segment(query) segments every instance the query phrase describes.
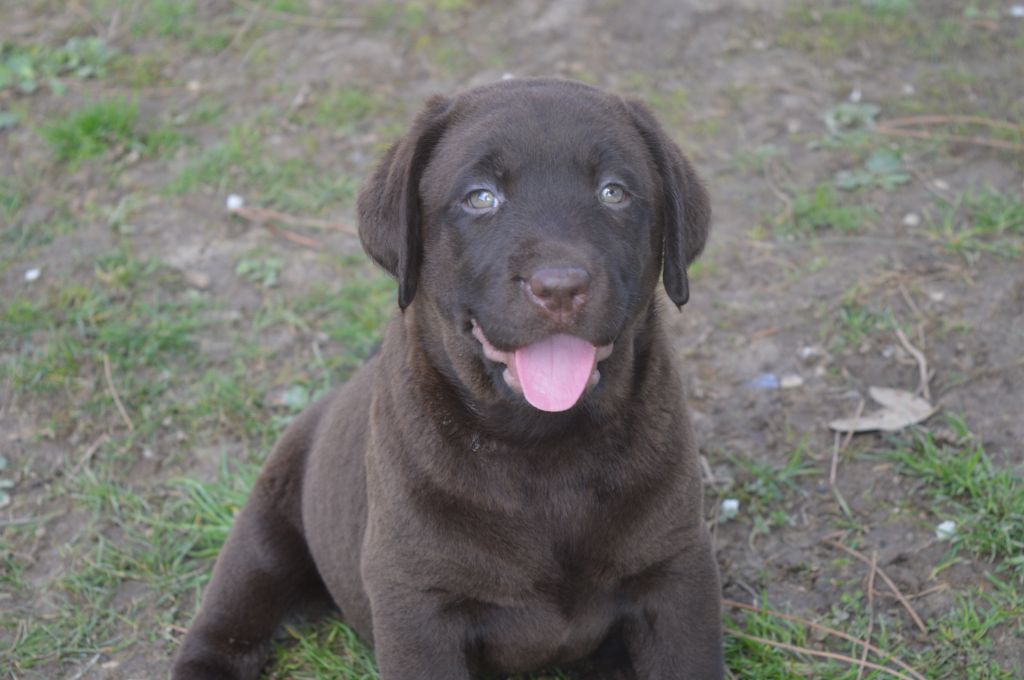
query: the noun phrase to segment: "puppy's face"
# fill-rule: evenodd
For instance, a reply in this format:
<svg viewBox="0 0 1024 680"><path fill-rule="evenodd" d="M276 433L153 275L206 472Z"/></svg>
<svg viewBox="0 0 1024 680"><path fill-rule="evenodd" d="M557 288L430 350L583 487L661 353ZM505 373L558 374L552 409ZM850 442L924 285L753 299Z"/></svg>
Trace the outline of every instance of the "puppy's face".
<svg viewBox="0 0 1024 680"><path fill-rule="evenodd" d="M414 261L416 304L429 305L453 376L481 397L527 403L542 411L564 411L573 408L601 383L601 363L614 356L616 344L631 322L649 306L663 261L685 280L686 251L667 253L667 236L678 235L686 221L672 212L687 201L682 191L694 191L704 219L689 247L695 257L706 231L706 200L695 178L690 186L667 186L685 164L675 149L645 111L612 96L579 84L541 80L504 83L472 91L443 105L437 100L429 124L421 117L407 165L422 165L405 176L405 217L415 213L416 239L404 233L406 267ZM366 237L366 189L360 200L361 228L371 256L373 240ZM397 256L400 281L402 253Z"/></svg>

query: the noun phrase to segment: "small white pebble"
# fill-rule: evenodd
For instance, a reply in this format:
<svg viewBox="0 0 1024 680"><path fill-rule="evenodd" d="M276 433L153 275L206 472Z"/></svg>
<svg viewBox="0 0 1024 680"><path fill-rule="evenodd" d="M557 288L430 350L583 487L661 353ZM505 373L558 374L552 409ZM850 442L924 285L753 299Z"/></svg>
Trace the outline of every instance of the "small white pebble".
<svg viewBox="0 0 1024 680"><path fill-rule="evenodd" d="M41 275L41 269L37 268L32 268L25 271L24 277L25 281L29 282L33 282L37 280Z"/></svg>
<svg viewBox="0 0 1024 680"><path fill-rule="evenodd" d="M945 293L940 290L928 290L927 294L929 298L932 302L943 302L945 298Z"/></svg>
<svg viewBox="0 0 1024 680"><path fill-rule="evenodd" d="M502 74L501 79L501 80L505 81L509 80L514 79L515 76L511 73L507 72Z"/></svg>
<svg viewBox="0 0 1024 680"><path fill-rule="evenodd" d="M949 183L944 180L940 179L936 179L933 183L935 188L941 191L949 191L950 187Z"/></svg>
<svg viewBox="0 0 1024 680"><path fill-rule="evenodd" d="M780 387L783 389L793 389L802 386L804 382L801 376L796 374L784 374L780 380Z"/></svg>
<svg viewBox="0 0 1024 680"><path fill-rule="evenodd" d="M956 536L956 522L950 520L946 520L937 525L935 535L940 540L950 540Z"/></svg>
<svg viewBox="0 0 1024 680"><path fill-rule="evenodd" d="M858 88L854 88L851 92L849 96L849 101L852 103L859 103L862 98L862 91Z"/></svg>
<svg viewBox="0 0 1024 680"><path fill-rule="evenodd" d="M197 80L189 80L186 86L188 91L194 93L199 92L202 88L201 82Z"/></svg>
<svg viewBox="0 0 1024 680"><path fill-rule="evenodd" d="M904 216L902 221L904 226L911 227L916 227L920 225L921 221L920 215L914 212L909 212Z"/></svg>
<svg viewBox="0 0 1024 680"><path fill-rule="evenodd" d="M740 503L738 499L730 498L726 498L721 502L719 518L721 522L727 521L736 517L739 513Z"/></svg>
<svg viewBox="0 0 1024 680"><path fill-rule="evenodd" d="M1018 18L1024 18L1024 5L1015 5L1011 7L1010 12L1011 16Z"/></svg>
<svg viewBox="0 0 1024 680"><path fill-rule="evenodd" d="M227 210L231 212L235 212L243 208L245 203L243 197L237 194L231 194L227 197L226 204Z"/></svg>
<svg viewBox="0 0 1024 680"><path fill-rule="evenodd" d="M915 86L911 83L907 83L902 86L901 90L904 95L909 96L915 94L916 90Z"/></svg>
<svg viewBox="0 0 1024 680"><path fill-rule="evenodd" d="M807 360L819 357L824 355L824 351L823 348L817 345L806 345L799 350L799 357L803 360Z"/></svg>

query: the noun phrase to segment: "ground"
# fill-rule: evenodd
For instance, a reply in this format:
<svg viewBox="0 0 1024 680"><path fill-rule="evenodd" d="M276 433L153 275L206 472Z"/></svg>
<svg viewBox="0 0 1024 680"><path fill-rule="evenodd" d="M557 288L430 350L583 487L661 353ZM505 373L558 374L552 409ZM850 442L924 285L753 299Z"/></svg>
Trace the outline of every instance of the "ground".
<svg viewBox="0 0 1024 680"><path fill-rule="evenodd" d="M1011 2L926 0L762 1L411 0L406 2L299 0L1 0L0 40L0 676L12 678L160 678L195 609L219 545L260 463L289 418L366 358L395 305L395 285L362 256L354 232L354 193L379 154L402 131L426 96L511 76L552 75L581 79L649 102L708 182L715 215L710 247L691 273L692 301L667 315L706 465L707 511L723 576L728 663L734 678L1020 678L1024 672L1024 131L1024 24ZM266 678L376 678L370 654L336 621L318 620L286 629ZM870 386L917 392L938 409L927 421L887 434L836 435L828 422L881 408L868 397ZM225 209L231 193L246 201L240 215ZM951 535L936 533L942 521L956 522Z"/></svg>

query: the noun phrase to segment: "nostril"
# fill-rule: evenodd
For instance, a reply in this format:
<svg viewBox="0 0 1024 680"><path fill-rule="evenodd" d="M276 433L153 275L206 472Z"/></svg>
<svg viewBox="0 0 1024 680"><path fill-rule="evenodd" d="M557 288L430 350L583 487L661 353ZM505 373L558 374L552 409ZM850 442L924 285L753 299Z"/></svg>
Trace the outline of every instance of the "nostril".
<svg viewBox="0 0 1024 680"><path fill-rule="evenodd" d="M582 296L587 292L590 282L590 275L585 269L574 267L551 267L536 269L531 275L528 281L529 288L533 295L550 308L570 308L580 304Z"/></svg>

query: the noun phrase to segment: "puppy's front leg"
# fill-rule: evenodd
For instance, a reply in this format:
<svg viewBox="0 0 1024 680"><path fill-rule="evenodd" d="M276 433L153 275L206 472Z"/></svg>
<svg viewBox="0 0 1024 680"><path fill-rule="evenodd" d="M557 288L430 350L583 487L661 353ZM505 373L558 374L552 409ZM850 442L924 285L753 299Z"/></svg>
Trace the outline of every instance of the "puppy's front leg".
<svg viewBox="0 0 1024 680"><path fill-rule="evenodd" d="M371 590L375 652L382 680L470 680L466 650L466 629L464 621L456 614L446 612L443 601L439 597L420 592L392 583L385 584L375 583Z"/></svg>
<svg viewBox="0 0 1024 680"><path fill-rule="evenodd" d="M633 595L638 605L633 616L628 619L624 628L624 637L638 680L719 680L725 676L722 645L720 588L714 558L706 532L699 528L687 549L668 565L658 569L659 575L642 579L646 582L637 584Z"/></svg>

